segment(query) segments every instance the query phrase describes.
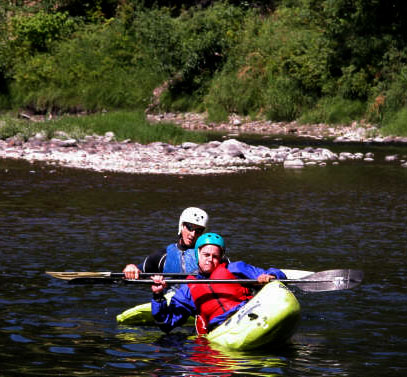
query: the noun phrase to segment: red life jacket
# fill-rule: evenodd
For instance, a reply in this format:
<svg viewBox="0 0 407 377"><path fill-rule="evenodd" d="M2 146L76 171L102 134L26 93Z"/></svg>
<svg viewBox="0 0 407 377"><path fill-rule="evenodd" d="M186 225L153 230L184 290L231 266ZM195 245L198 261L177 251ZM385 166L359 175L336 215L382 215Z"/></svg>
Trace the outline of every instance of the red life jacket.
<svg viewBox="0 0 407 377"><path fill-rule="evenodd" d="M242 302L251 298L250 290L239 284L199 284L189 283L188 285L197 310L198 315L200 316L199 321L204 321L197 328L198 334L205 333L206 325L214 318L226 312ZM236 279L236 276L231 273L226 267L226 264L220 264L211 274L209 278L212 279ZM188 279L197 279L194 277L189 275Z"/></svg>

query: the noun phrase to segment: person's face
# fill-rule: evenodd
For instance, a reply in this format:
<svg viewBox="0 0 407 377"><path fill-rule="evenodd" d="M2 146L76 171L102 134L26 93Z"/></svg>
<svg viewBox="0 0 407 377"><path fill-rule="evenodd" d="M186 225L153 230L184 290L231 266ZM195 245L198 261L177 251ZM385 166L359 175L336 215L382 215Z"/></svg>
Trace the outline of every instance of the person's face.
<svg viewBox="0 0 407 377"><path fill-rule="evenodd" d="M198 259L200 268L203 273L208 274L212 273L221 262L222 255L221 248L215 245L205 245L199 250Z"/></svg>
<svg viewBox="0 0 407 377"><path fill-rule="evenodd" d="M204 232L205 228L194 224L188 223L183 223L181 231L181 235L184 245L190 248L194 247L196 241L199 236Z"/></svg>

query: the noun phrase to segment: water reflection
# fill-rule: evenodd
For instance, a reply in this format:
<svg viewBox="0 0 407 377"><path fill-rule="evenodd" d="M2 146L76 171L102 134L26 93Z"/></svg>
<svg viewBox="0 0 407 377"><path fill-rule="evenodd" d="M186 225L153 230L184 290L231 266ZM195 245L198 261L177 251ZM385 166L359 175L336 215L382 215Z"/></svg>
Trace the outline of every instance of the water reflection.
<svg viewBox="0 0 407 377"><path fill-rule="evenodd" d="M211 344L204 338L193 335L193 328L165 336L157 329L151 331L147 330L133 329L123 326L117 336L121 341L121 347L114 351L114 355L122 358L121 364L132 365L134 369L139 367L141 363L151 363L151 358L144 357L147 343L152 351L160 354L161 367L156 366L152 375L161 376L172 376L176 375L189 376L231 376L236 374L245 375L270 376L282 374L282 368L287 366L286 358L273 353L274 349L248 352L241 352L226 350L218 346ZM287 348L279 350L280 354L284 351L293 353L287 345Z"/></svg>
<svg viewBox="0 0 407 377"><path fill-rule="evenodd" d="M286 366L287 364L283 357L274 356L272 353L266 353L257 351L247 352L242 352L230 351L217 347L208 343L206 339L197 338L191 347L190 360L198 364L192 368L195 374L190 374L191 376L204 375L208 375L215 376L219 375L226 376L231 376L235 374L248 375L254 374L257 376L270 376L281 375L281 368Z"/></svg>

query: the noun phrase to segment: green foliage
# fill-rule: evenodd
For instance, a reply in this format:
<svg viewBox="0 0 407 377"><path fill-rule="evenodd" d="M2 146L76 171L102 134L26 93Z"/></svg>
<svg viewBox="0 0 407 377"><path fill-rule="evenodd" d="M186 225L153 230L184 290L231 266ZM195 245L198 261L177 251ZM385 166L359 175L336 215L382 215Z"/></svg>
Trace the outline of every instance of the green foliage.
<svg viewBox="0 0 407 377"><path fill-rule="evenodd" d="M65 13L47 13L41 10L39 12L29 16L26 14L18 14L12 17L10 21L11 25L11 30L10 35L12 48L23 49L28 53L49 51L54 42L67 37L76 29L76 22Z"/></svg>
<svg viewBox="0 0 407 377"><path fill-rule="evenodd" d="M297 81L300 86L311 93L320 94L323 87L330 78L329 63L333 53L333 49L330 41L326 39L324 33L317 25L313 25L310 21L311 15L299 9L286 9L282 8L276 14L271 27L266 24L259 37L262 50L266 51L269 57L267 67L267 71L273 74L288 76Z"/></svg>
<svg viewBox="0 0 407 377"><path fill-rule="evenodd" d="M299 122L303 124L323 123L330 124L349 124L353 121L361 119L366 111L366 105L363 101L345 99L342 97L324 97L311 109L303 113L303 115L299 118Z"/></svg>
<svg viewBox="0 0 407 377"><path fill-rule="evenodd" d="M96 114L84 117L65 117L60 120L52 121L51 128L65 131L71 134L80 131L82 136L93 134L104 135L106 132L113 131L118 140L124 140L128 139L139 142L144 144L152 142L159 141L177 144L187 141L202 142L207 140L204 134L189 132L176 125L167 123L165 124L152 124L147 121L143 111L132 112L122 111L104 114Z"/></svg>
<svg viewBox="0 0 407 377"><path fill-rule="evenodd" d="M221 103L227 110L245 113L266 112L267 116L275 120L290 120L298 116L302 108L308 104L314 97L320 94L329 77L329 71L328 62L331 51L321 32L316 29L310 30L305 27L303 19L286 9L276 13L274 18L259 20L255 13L246 18L246 23L243 27L240 42L230 53L231 58L223 70L213 82L206 100L208 108L213 104Z"/></svg>
<svg viewBox="0 0 407 377"><path fill-rule="evenodd" d="M247 115L250 113L260 111L264 106L264 92L267 88L265 67L266 63L266 58L261 49L257 47L257 39L262 23L254 13L248 13L245 18L240 32L237 36L239 42L230 50L229 57L222 70L218 71L211 83L208 93L205 97L205 104L209 114L214 113L218 113L222 110L228 112L235 112Z"/></svg>
<svg viewBox="0 0 407 377"><path fill-rule="evenodd" d="M134 42L136 48L134 52L134 60L143 65L155 71L160 72L170 76L176 72L179 68L181 60L179 42L178 29L175 21L167 10L152 9L151 11L139 10L135 13L133 22L129 27L127 32L129 36Z"/></svg>
<svg viewBox="0 0 407 377"><path fill-rule="evenodd" d="M402 109L407 106L407 50L401 50L391 49L385 56L382 63L381 76L378 77L376 85L371 90L367 117L370 121L380 123L387 123L389 119L394 118L395 114Z"/></svg>
<svg viewBox="0 0 407 377"><path fill-rule="evenodd" d="M264 96L263 94L266 89L264 74L261 68L252 61L256 60L252 57L248 59L252 62L244 66L238 71L231 71L223 70L213 81L209 93L205 98L205 102L209 114L214 113L218 113L222 110L229 113L234 112L246 115L254 110L259 109L264 105Z"/></svg>
<svg viewBox="0 0 407 377"><path fill-rule="evenodd" d="M85 19L89 22L98 22L104 19L108 19L114 16L117 9L123 1L117 0L89 0L85 1L79 0L44 0L36 4L36 6L49 12L56 8L59 12L66 12L73 17L80 17ZM124 1L125 4L128 1Z"/></svg>
<svg viewBox="0 0 407 377"><path fill-rule="evenodd" d="M352 65L351 66L342 68L343 75L337 80L338 88L337 94L338 93L344 98L352 99L363 98L367 98L371 84L367 73L363 68L356 72L356 68Z"/></svg>
<svg viewBox="0 0 407 377"><path fill-rule="evenodd" d="M138 0L97 0L82 2L75 0L45 0L25 4L7 2L0 9L0 108L12 106L29 107L39 111L57 111L144 108L150 103L153 89L165 86L158 110L175 111L208 110L208 119L224 121L231 112L261 116L275 120L316 119L334 123L344 123L365 115L369 121L387 125L404 117L399 113L407 104L407 25L405 21L407 2L402 0L283 0L250 2L243 0L218 1Z"/></svg>
<svg viewBox="0 0 407 377"><path fill-rule="evenodd" d="M392 135L407 136L407 107L404 107L393 115L391 118L384 122L384 126L381 129L381 133L384 135Z"/></svg>
<svg viewBox="0 0 407 377"><path fill-rule="evenodd" d="M19 106L28 106L38 110L61 110L65 111L78 109L95 110L115 108L138 107L145 108L154 87L163 78L154 76L155 72L142 65L133 64L134 56L137 47L131 39L127 37L119 22L114 25L93 25L85 26L69 40L59 44L52 54L44 53L35 55L22 64L17 64L15 68L14 82L12 88L15 104Z"/></svg>
<svg viewBox="0 0 407 377"><path fill-rule="evenodd" d="M193 95L184 95L181 93L175 93L167 89L160 97L159 106L158 111L188 112L189 111L200 112L204 111L202 104L197 96Z"/></svg>
<svg viewBox="0 0 407 377"><path fill-rule="evenodd" d="M8 95L0 93L0 109L9 109L11 108L10 99Z"/></svg>
<svg viewBox="0 0 407 377"><path fill-rule="evenodd" d="M10 137L17 136L22 140L26 141L37 133L41 131L46 128L40 123L36 122L32 122L25 120L20 119L16 119L9 115L0 115L0 139L6 139ZM51 136L53 132L46 131L47 135Z"/></svg>
<svg viewBox="0 0 407 377"><path fill-rule="evenodd" d="M207 121L209 122L213 122L217 123L226 122L228 119L229 113L222 105L218 104L214 104L208 108L208 112Z"/></svg>
<svg viewBox="0 0 407 377"><path fill-rule="evenodd" d="M168 123L152 124L147 121L143 111L132 112L126 111L118 111L116 112L90 115L81 117L66 116L56 120L35 123L2 116L0 119L0 138L5 139L12 136L19 135L23 140L27 140L38 132L42 132L46 134L48 138L52 138L57 131L63 131L72 138L80 139L87 135L103 135L107 132L113 131L117 140L125 140L129 139L133 141L145 144L158 141L174 144L179 144L186 141L190 141L199 143L206 142L207 138L206 134L187 131L176 125Z"/></svg>
<svg viewBox="0 0 407 377"><path fill-rule="evenodd" d="M268 119L275 121L291 121L297 119L302 112L304 108L310 105L311 99L305 96L303 92L296 81L287 76L278 76L271 78L269 86L267 90L266 107L266 115Z"/></svg>
<svg viewBox="0 0 407 377"><path fill-rule="evenodd" d="M9 13L13 16L4 16L5 20L0 29L0 81L3 84L0 92L9 93L9 85L14 79L14 75L18 66L23 66L29 60L39 54L50 52L53 47L60 41L69 37L78 27L78 20L74 20L65 13L47 13L42 10L37 13L28 14L19 10L14 9ZM14 102L14 97L7 102ZM0 102L0 109L5 107Z"/></svg>
<svg viewBox="0 0 407 377"><path fill-rule="evenodd" d="M393 113L407 106L407 64L402 66L399 72L395 75L394 80L391 81L389 86L385 94L384 111L389 113Z"/></svg>
<svg viewBox="0 0 407 377"><path fill-rule="evenodd" d="M172 82L169 89L171 97L176 100L182 97L194 97L193 103L201 102L214 73L221 68L227 59L230 48L238 42L238 31L244 14L240 8L227 6L221 2L205 10L183 13L174 24L176 36L176 48L171 51L178 59L171 59L173 66L172 75L176 77Z"/></svg>

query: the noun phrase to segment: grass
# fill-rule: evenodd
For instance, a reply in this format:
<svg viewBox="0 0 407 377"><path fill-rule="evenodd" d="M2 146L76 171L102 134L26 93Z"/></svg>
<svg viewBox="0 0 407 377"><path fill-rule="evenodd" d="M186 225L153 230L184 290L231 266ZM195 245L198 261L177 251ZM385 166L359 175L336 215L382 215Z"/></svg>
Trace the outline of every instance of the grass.
<svg viewBox="0 0 407 377"><path fill-rule="evenodd" d="M43 132L48 138L52 138L57 131L63 131L70 137L77 139L81 139L87 135L103 135L108 131L114 132L115 136L118 141L128 140L145 144L152 142L164 142L174 144L179 144L186 141L201 143L206 142L208 138L205 133L188 131L183 129L179 126L171 123L167 123L153 124L148 122L143 111L119 111L108 113L102 113L79 117L73 116L65 116L59 119L40 122L25 121L7 116L0 117L0 138L5 139L12 136L19 135L25 140L33 136L39 132Z"/></svg>
<svg viewBox="0 0 407 377"><path fill-rule="evenodd" d="M354 100L347 100L340 97L327 97L320 100L314 108L303 113L299 120L300 123L305 124L319 123L334 124L350 124L352 121L362 119L365 111L366 106L363 102Z"/></svg>
<svg viewBox="0 0 407 377"><path fill-rule="evenodd" d="M380 132L384 135L390 135L407 136L407 108L404 108L398 112L389 120L384 122L384 125L381 127Z"/></svg>

